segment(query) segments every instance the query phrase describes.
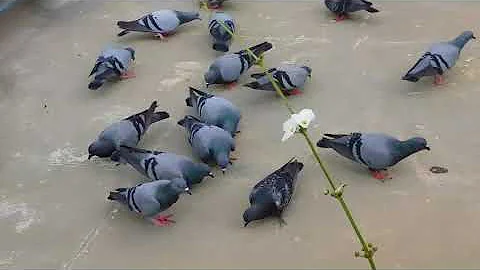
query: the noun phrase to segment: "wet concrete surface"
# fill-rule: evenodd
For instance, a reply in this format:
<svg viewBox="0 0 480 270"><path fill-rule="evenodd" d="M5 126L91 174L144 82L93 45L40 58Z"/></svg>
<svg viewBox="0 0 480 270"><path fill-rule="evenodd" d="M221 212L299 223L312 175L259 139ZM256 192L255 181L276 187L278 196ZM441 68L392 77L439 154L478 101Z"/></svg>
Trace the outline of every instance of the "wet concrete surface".
<svg viewBox="0 0 480 270"><path fill-rule="evenodd" d="M147 12L164 8L191 10L199 8L190 1L25 1L0 15L0 131L0 236L0 267L9 269L44 268L367 268L366 261L352 257L359 246L339 206L322 192L327 184L300 137L281 143L283 121L287 118L287 111L274 94L237 87L229 92L218 87L214 93L230 99L242 109L241 133L237 139L238 160L226 175L206 180L194 189L194 195L182 197L168 212L175 214L176 225L165 228L154 227L119 205L105 201L109 189L136 184L145 179L128 166L119 166L100 159L87 160L87 146L107 124L147 107L155 99L172 117L153 126L139 146L192 156L182 128L176 125L178 119L191 112L184 104L188 86L201 86L204 71L218 54L211 49L206 25L208 14L201 14L205 20L184 26L164 44L148 35L132 34L118 39L116 20L134 19ZM369 241L378 244L377 263L382 268L479 268L478 235L480 205L477 166L480 143L478 136L480 48L477 42L468 43L454 68L447 75L448 85L434 89L429 78L415 84L399 80L431 42L450 39L468 28L478 34L479 2L378 2L378 14L359 13L351 20L336 24L320 2L280 2L231 1L225 8L237 19L240 35L251 45L267 40L274 42L274 49L266 55L266 63L273 67L289 60L312 66L313 74L302 95L290 99L295 108L312 108L318 116L309 134L316 140L325 132L378 131L404 138L417 135L426 137L433 151L415 154L392 169L393 179L384 183L375 180L362 168L328 150L320 153L337 179L348 184L345 196ZM241 215L248 204L248 194L255 183L294 155L302 159L305 167L292 202L285 214L288 226L280 227L276 220L267 220L243 229ZM88 75L100 50L111 41L133 46L138 52L134 68L137 78L116 83L100 91L88 91ZM431 174L430 166L443 166L449 168L448 174ZM245 46L239 39L232 46L233 52ZM250 80L246 74L239 83Z"/></svg>

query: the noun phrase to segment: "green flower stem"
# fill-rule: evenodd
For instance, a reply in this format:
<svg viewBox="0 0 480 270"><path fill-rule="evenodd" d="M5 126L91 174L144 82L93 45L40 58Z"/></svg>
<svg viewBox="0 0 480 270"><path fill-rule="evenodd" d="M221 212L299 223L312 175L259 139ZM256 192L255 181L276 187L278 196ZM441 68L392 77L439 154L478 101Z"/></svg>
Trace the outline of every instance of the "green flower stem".
<svg viewBox="0 0 480 270"><path fill-rule="evenodd" d="M315 146L310 138L306 129L300 128L300 132L306 140L308 145L330 186L331 190L327 190L326 194L329 194L339 202L353 229L362 247L362 252L355 252L355 257L362 257L367 259L371 269L375 270L376 268L374 258L374 254L378 249L372 244L367 242L363 236L348 206L343 197L343 188L347 185L343 184L337 186L333 178L320 157ZM269 80L271 82L277 93L282 99L290 114L294 114L295 111L273 77L264 63L263 57L258 57L248 48L245 50L255 59L257 63L263 70L266 73ZM233 37L237 36L222 22L219 21L220 25Z"/></svg>

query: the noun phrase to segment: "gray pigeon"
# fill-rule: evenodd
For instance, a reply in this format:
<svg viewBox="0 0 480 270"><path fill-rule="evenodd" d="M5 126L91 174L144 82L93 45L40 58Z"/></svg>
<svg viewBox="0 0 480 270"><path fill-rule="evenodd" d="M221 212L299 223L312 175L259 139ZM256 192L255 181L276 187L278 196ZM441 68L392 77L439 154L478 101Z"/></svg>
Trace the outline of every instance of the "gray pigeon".
<svg viewBox="0 0 480 270"><path fill-rule="evenodd" d="M176 222L170 219L172 214L164 216L158 214L168 209L172 205L177 202L180 194L185 192L191 194L184 179L180 178L170 180L159 180L140 184L136 186L128 188L117 188L115 191L111 191L107 199L109 200L116 201L128 206L129 210L138 213L144 217L150 219L156 226L164 226Z"/></svg>
<svg viewBox="0 0 480 270"><path fill-rule="evenodd" d="M276 80L277 84L285 95L294 95L301 94L299 89L303 87L307 79L307 77L311 77L312 68L306 66L286 65L268 70L268 73L271 73L272 77ZM269 77L265 72L261 73L255 73L250 76L257 80L246 84L244 86L254 89L264 90L269 91L275 91L274 85L270 82Z"/></svg>
<svg viewBox="0 0 480 270"><path fill-rule="evenodd" d="M118 122L112 124L100 133L97 139L88 148L89 155L88 159L94 156L103 157L111 157L114 151L119 149L121 145L135 147L151 124L160 121L169 117L169 115L166 111L155 112L157 105L157 101L154 101L147 110L141 112L130 116Z"/></svg>
<svg viewBox="0 0 480 270"><path fill-rule="evenodd" d="M169 10L165 9L163 10L155 11L144 16L139 19L131 21L118 21L117 26L124 30L119 33L118 36L123 36L130 32L149 32L162 39L166 36L175 32L178 26L189 22L195 20L201 20L200 16L198 12L188 12L173 10Z"/></svg>
<svg viewBox="0 0 480 270"><path fill-rule="evenodd" d="M373 7L371 2L364 0L325 0L325 4L327 8L335 14L336 14L336 21L340 21L344 20L349 13L351 13L364 10L370 13L375 13L380 11Z"/></svg>
<svg viewBox="0 0 480 270"><path fill-rule="evenodd" d="M210 94L190 87L189 89L190 93L190 97L186 98L186 105L195 109L201 120L207 124L217 126L229 132L234 137L238 131L237 128L241 117L239 109L227 99Z"/></svg>
<svg viewBox="0 0 480 270"><path fill-rule="evenodd" d="M294 191L298 173L303 169L303 163L299 162L293 157L291 160L256 184L251 192L249 197L250 207L243 213L244 226L247 226L251 221L263 219L270 216L278 217L281 223L285 223L281 216L284 209L288 206Z"/></svg>
<svg viewBox="0 0 480 270"><path fill-rule="evenodd" d="M209 9L221 9L223 4L226 0L207 0L207 5Z"/></svg>
<svg viewBox="0 0 480 270"><path fill-rule="evenodd" d="M135 60L135 50L129 47L121 48L110 46L101 52L97 59L95 64L89 76L90 77L94 74L94 79L89 83L88 88L91 90L95 90L99 88L107 81L115 81L121 79L126 79L135 77L135 74L131 71L128 70L130 66L131 62Z"/></svg>
<svg viewBox="0 0 480 270"><path fill-rule="evenodd" d="M230 87L238 80L240 76L252 66L256 63L255 58L246 51L248 50L242 50L232 54L227 54L219 57L212 63L207 71L204 76L207 86L214 84L229 84ZM272 44L268 42L265 42L249 48L253 54L259 57L264 53L269 50L273 48Z"/></svg>
<svg viewBox="0 0 480 270"><path fill-rule="evenodd" d="M214 161L221 169L224 174L227 167L231 162L230 152L235 150L235 143L229 132L226 131L216 126L206 124L193 116L187 115L177 123L186 129L188 137L188 140L193 149L193 151L203 162L207 163Z"/></svg>
<svg viewBox="0 0 480 270"><path fill-rule="evenodd" d="M445 83L443 76L444 72L454 66L465 44L471 39L476 39L472 31L465 31L453 40L446 42L441 42L433 44L428 50L407 73L402 79L413 82L417 82L421 77L428 76L435 76L435 85L440 85Z"/></svg>
<svg viewBox="0 0 480 270"><path fill-rule="evenodd" d="M425 139L420 137L414 137L404 141L401 141L389 135L377 133L352 133L350 134L324 134L323 138L317 142L317 146L323 148L332 148L341 155L362 165L368 167L374 177L379 180L383 180L388 177L385 171L385 175L381 172L396 164L405 158L417 152L424 150L430 150Z"/></svg>
<svg viewBox="0 0 480 270"><path fill-rule="evenodd" d="M224 12L216 11L218 12L213 12L211 17L209 21L209 32L213 40L213 49L217 51L224 52L229 52L229 47L231 43L233 38L229 32L225 28L226 26L231 33L235 33L235 22L232 16Z"/></svg>
<svg viewBox="0 0 480 270"><path fill-rule="evenodd" d="M114 155L118 155L118 160L121 162L126 162L142 174L153 180L161 180L159 179L170 180L176 178L184 178L189 188L194 184L198 184L207 176L214 177L209 166L203 163L195 163L189 158L184 156L171 153L156 151L152 151L131 147L121 146L119 150L114 153Z"/></svg>

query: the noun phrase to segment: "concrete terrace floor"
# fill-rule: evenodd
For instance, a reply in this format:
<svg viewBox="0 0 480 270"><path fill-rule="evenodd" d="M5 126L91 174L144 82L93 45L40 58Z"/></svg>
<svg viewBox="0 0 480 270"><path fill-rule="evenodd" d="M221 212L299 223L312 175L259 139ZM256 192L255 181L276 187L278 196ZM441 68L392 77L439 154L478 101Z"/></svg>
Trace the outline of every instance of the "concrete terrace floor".
<svg viewBox="0 0 480 270"><path fill-rule="evenodd" d="M118 205L105 201L109 189L136 184L144 178L128 166L118 166L98 158L87 162L87 146L107 124L145 108L155 99L172 117L153 126L139 145L144 148L170 151L192 156L182 128L176 125L177 120L190 111L184 104L188 86L201 87L204 70L218 54L211 49L205 20L184 26L164 44L148 35L132 34L118 39L115 21L136 18L147 12L164 8L187 10L198 9L191 1L25 1L0 15L0 137L0 268L16 269L37 268L367 268L366 261L352 257L359 247L343 213L332 199L322 195L327 184L300 137L281 144L282 124L287 117L287 111L273 93L237 88L229 92L219 88L214 93L230 99L242 109L241 133L237 140L237 161L226 175L206 180L194 189L192 196L184 196L168 211L175 214L176 225L165 228L154 227ZM376 260L380 268L479 268L480 184L477 170L480 144L477 116L479 115L480 47L477 42L468 43L455 68L447 74L448 86L433 88L429 79L413 84L399 80L431 42L450 39L469 28L479 35L478 18L480 2L378 2L378 14L359 13L351 20L335 24L321 2L276 2L232 1L224 8L236 18L241 34L250 46L269 39L276 47L265 56L270 67L286 61L295 61L313 67L313 76L302 95L290 99L295 108L312 108L318 116L310 134L316 140L325 132L379 131L405 138L418 135L426 137L432 149L409 158L392 169L393 180L381 183L371 178L367 171L330 151L320 151L335 177L348 184L346 198L369 241L380 245ZM293 156L298 155L306 164L292 203L285 214L288 226L280 228L276 220L267 220L243 229L241 215L247 206L250 189L259 180ZM121 82L99 91L89 91L87 77L100 50L111 41L133 46L137 50L136 79ZM435 165L448 167L449 174L431 174L429 168ZM237 39L231 51L243 48L243 44ZM240 82L249 80L246 74Z"/></svg>

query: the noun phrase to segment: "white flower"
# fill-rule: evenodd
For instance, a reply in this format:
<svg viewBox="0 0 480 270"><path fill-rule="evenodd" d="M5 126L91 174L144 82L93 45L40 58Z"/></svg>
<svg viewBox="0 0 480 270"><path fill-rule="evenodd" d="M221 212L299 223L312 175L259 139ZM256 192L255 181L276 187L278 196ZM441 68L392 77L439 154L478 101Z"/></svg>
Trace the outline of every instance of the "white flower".
<svg viewBox="0 0 480 270"><path fill-rule="evenodd" d="M300 127L305 129L308 128L309 124L314 120L315 116L312 110L310 109L304 109L299 112L299 113L291 115L291 116L288 120L283 123L283 128L284 134L282 138L282 142L285 141L291 137L298 131Z"/></svg>
<svg viewBox="0 0 480 270"><path fill-rule="evenodd" d="M283 128L284 134L282 138L282 142L285 141L295 134L294 133L297 131L297 123L291 118L288 119L288 120L283 123Z"/></svg>
<svg viewBox="0 0 480 270"><path fill-rule="evenodd" d="M297 124L298 125L303 128L308 128L309 124L314 120L315 116L312 110L310 109L304 109L299 112L300 113L294 114L292 115L292 119L294 119Z"/></svg>

